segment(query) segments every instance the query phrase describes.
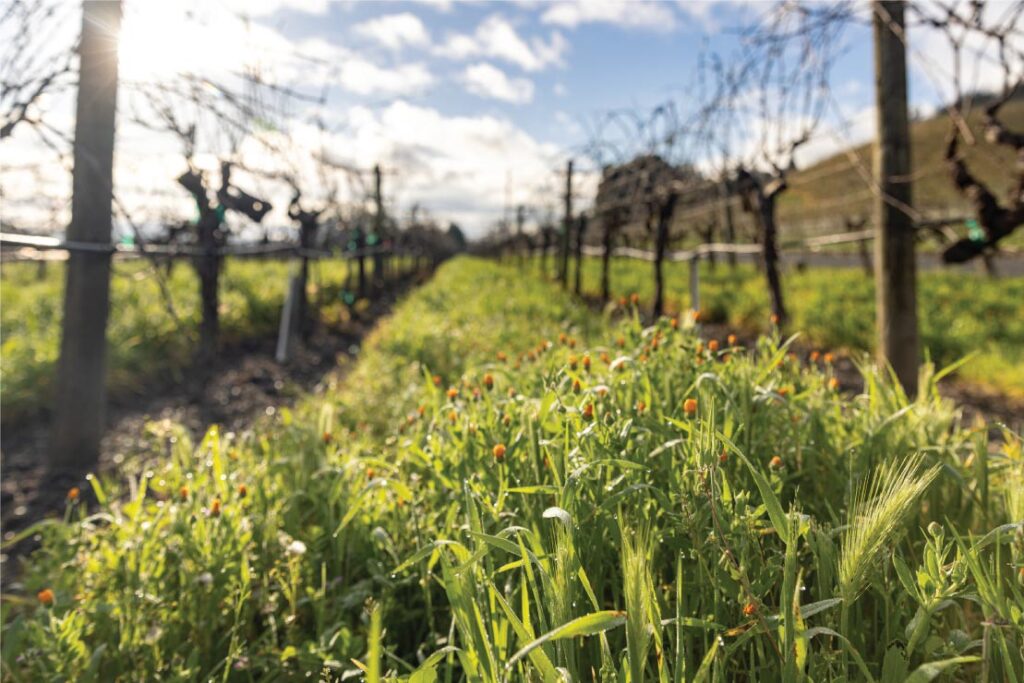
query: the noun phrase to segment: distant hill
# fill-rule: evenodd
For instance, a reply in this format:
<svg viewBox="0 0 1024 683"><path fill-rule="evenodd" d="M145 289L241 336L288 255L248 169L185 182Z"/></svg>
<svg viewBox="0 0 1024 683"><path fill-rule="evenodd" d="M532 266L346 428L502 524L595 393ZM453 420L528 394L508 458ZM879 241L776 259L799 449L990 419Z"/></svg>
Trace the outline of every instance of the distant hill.
<svg viewBox="0 0 1024 683"><path fill-rule="evenodd" d="M779 216L784 232L808 235L835 228L836 218L871 216L873 194L850 157L850 152L858 158L865 169L870 173L872 161L870 144L864 144L837 154L790 175L790 187L779 200ZM953 215L969 212L969 206L953 187L943 156L951 124L947 115L942 111L936 117L912 123L912 166L914 170L913 205L927 215ZM1005 199L1015 182L1013 174L1014 160L1012 152L1008 147L990 145L982 139L980 112L977 107L967 121L976 137L975 146L960 145L966 151L968 167L1001 199ZM1012 131L1024 130L1024 100L1016 99L1002 107L1000 117Z"/></svg>

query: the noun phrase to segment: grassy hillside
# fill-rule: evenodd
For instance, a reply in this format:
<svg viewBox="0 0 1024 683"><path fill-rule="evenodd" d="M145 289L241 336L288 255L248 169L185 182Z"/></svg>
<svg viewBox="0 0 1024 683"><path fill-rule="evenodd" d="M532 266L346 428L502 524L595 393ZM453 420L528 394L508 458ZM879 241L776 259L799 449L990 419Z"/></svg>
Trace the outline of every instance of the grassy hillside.
<svg viewBox="0 0 1024 683"><path fill-rule="evenodd" d="M645 329L632 310L616 321L591 313L554 286L514 269L463 257L447 264L368 341L358 367L326 401L283 412L247 433L223 434L213 429L200 444L154 429L154 460L116 494L109 484L70 496L65 519L38 526L43 548L31 558L18 595L4 597L2 645L4 681L272 681L339 680L500 683L511 681L831 681L1022 680L1024 531L1024 460L1016 437L990 449L987 429L965 430L926 372L921 396L911 403L878 374L869 373L866 395L854 398L835 391L831 365L793 363L778 337L764 337L752 348L701 343L686 323L663 319Z"/></svg>
<svg viewBox="0 0 1024 683"><path fill-rule="evenodd" d="M779 201L779 214L785 228L832 218L838 214L851 216L871 214L872 193L847 153L840 153L790 175L790 187ZM949 116L942 114L934 118L913 123L911 130L912 142L912 162L914 171L913 202L915 207L927 213L958 213L967 211L968 205L954 189L944 159L946 143L950 128ZM977 144L973 146L960 145L966 153L968 167L1000 198L1005 199L1013 184L1014 157L1010 148L991 145L982 139L979 112L974 112L968 121L977 138ZM1001 118L1011 130L1024 131L1024 100L1015 100L1002 107ZM864 144L850 150L870 173L872 161L870 144Z"/></svg>

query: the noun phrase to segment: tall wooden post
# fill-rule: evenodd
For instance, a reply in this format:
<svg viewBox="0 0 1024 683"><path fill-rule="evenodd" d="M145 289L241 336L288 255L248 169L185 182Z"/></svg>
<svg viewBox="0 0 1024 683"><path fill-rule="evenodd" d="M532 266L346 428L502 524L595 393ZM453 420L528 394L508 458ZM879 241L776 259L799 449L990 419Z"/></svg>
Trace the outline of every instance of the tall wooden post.
<svg viewBox="0 0 1024 683"><path fill-rule="evenodd" d="M878 359L890 364L908 395L916 395L919 351L916 293L915 239L913 222L901 207L912 205L911 184L904 179L911 175L910 143L907 99L907 84L904 12L905 3L900 0L876 0L873 4L873 32L874 36L877 134L873 152L874 175L881 192L875 202L876 225L875 254L876 313L878 336Z"/></svg>
<svg viewBox="0 0 1024 683"><path fill-rule="evenodd" d="M98 460L100 443L105 427L106 390L106 329L109 309L110 253L71 252L67 266L61 346L58 369L55 411L49 462L53 470L80 471L94 466ZM79 48L80 68L75 127L72 216L67 232L68 241L111 244L113 184L113 159L118 76L117 51L121 12L120 0L83 1L83 21Z"/></svg>
<svg viewBox="0 0 1024 683"><path fill-rule="evenodd" d="M569 256L570 248L570 238L572 230L572 188L573 162L571 159L567 162L566 175L566 186L564 200L564 210L563 227L561 245L561 259L559 271L559 278L563 287L567 287L568 281Z"/></svg>
<svg viewBox="0 0 1024 683"><path fill-rule="evenodd" d="M374 196L375 207L374 222L374 229L375 239L373 240L373 245L377 250L374 255L374 281L380 284L383 280L384 259L383 253L379 250L382 244L384 236L384 215L382 189L382 172L379 164L374 166L375 189Z"/></svg>
<svg viewBox="0 0 1024 683"><path fill-rule="evenodd" d="M518 259L521 266L528 254L528 249L524 244L525 206L521 204L517 206L516 215L516 224L515 249L518 254Z"/></svg>
<svg viewBox="0 0 1024 683"><path fill-rule="evenodd" d="M664 279L663 268L669 240L671 221L677 197L673 192L667 199L661 201L658 207L656 230L654 267L655 289L653 312L655 318L660 317L664 311Z"/></svg>

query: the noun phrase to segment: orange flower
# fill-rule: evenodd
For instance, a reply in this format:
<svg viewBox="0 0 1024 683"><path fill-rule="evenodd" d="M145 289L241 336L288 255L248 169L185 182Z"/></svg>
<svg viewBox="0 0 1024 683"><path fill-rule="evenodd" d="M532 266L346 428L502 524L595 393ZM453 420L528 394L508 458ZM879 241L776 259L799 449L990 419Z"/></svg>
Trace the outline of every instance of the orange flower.
<svg viewBox="0 0 1024 683"><path fill-rule="evenodd" d="M211 502L209 510L209 515L213 517L218 517L221 512L221 504L220 500L215 498Z"/></svg>
<svg viewBox="0 0 1024 683"><path fill-rule="evenodd" d="M713 352L717 352L719 348L719 343L717 339L713 339L708 342L707 347L709 351Z"/></svg>
<svg viewBox="0 0 1024 683"><path fill-rule="evenodd" d="M330 431L324 431L322 435L322 440L324 444L329 444L332 440L332 435Z"/></svg>
<svg viewBox="0 0 1024 683"><path fill-rule="evenodd" d="M691 309L690 315L692 319L695 323L700 321L702 317L702 312L698 309Z"/></svg>
<svg viewBox="0 0 1024 683"><path fill-rule="evenodd" d="M571 369L575 370L578 364L578 358L574 355L570 355L568 359L568 363Z"/></svg>
<svg viewBox="0 0 1024 683"><path fill-rule="evenodd" d="M77 487L71 487L67 493L67 500L71 502L75 502L79 499L80 495L80 489Z"/></svg>
<svg viewBox="0 0 1024 683"><path fill-rule="evenodd" d="M569 348L575 348L576 344L577 343L575 338L569 338L568 343Z"/></svg>
<svg viewBox="0 0 1024 683"><path fill-rule="evenodd" d="M694 415L697 411L698 404L696 399L692 398L687 398L683 403L683 409L685 414L689 416Z"/></svg>
<svg viewBox="0 0 1024 683"><path fill-rule="evenodd" d="M670 319L670 325L672 329L678 329L679 323L678 318L674 317Z"/></svg>
<svg viewBox="0 0 1024 683"><path fill-rule="evenodd" d="M42 605L46 606L50 606L54 603L55 599L55 595L53 591L48 588L40 590L37 594L37 598Z"/></svg>
<svg viewBox="0 0 1024 683"><path fill-rule="evenodd" d="M646 363L648 359L648 357L646 353L640 355L638 360L642 363Z"/></svg>
<svg viewBox="0 0 1024 683"><path fill-rule="evenodd" d="M506 414L505 414L502 419L503 425L507 427L511 425L512 419L510 415Z"/></svg>
<svg viewBox="0 0 1024 683"><path fill-rule="evenodd" d="M749 602L743 606L743 614L746 616L752 616L756 613L757 609L756 605L752 602Z"/></svg>
<svg viewBox="0 0 1024 683"><path fill-rule="evenodd" d="M485 388L489 390L493 388L494 382L494 377L490 374L485 374L483 378L483 383Z"/></svg>
<svg viewBox="0 0 1024 683"><path fill-rule="evenodd" d="M824 363L828 364L832 364L834 361L834 355L830 352L824 354L823 359Z"/></svg>
<svg viewBox="0 0 1024 683"><path fill-rule="evenodd" d="M625 296L621 296L619 300L619 306L621 307L625 307L627 302L627 300Z"/></svg>
<svg viewBox="0 0 1024 683"><path fill-rule="evenodd" d="M772 469L781 469L783 466L783 461L780 456L776 455L771 458L769 465Z"/></svg>
<svg viewBox="0 0 1024 683"><path fill-rule="evenodd" d="M778 315L774 313L770 315L770 321L772 325L778 325L780 319Z"/></svg>
<svg viewBox="0 0 1024 683"><path fill-rule="evenodd" d="M621 348L625 346L625 341L624 337L620 336L617 339L617 345Z"/></svg>
<svg viewBox="0 0 1024 683"><path fill-rule="evenodd" d="M642 413L645 411L646 405L644 401L640 400L636 402L636 412L638 413Z"/></svg>
<svg viewBox="0 0 1024 683"><path fill-rule="evenodd" d="M497 462L503 462L506 451L506 445L499 443L494 446L492 451L494 457Z"/></svg>
<svg viewBox="0 0 1024 683"><path fill-rule="evenodd" d="M584 370L589 371L591 367L591 358L589 354L582 356L582 363Z"/></svg>
<svg viewBox="0 0 1024 683"><path fill-rule="evenodd" d="M245 498L247 495L247 487L244 483L238 484L238 494L240 498Z"/></svg>
<svg viewBox="0 0 1024 683"><path fill-rule="evenodd" d="M728 459L728 454L727 452L724 448L719 455L719 463L724 464Z"/></svg>
<svg viewBox="0 0 1024 683"><path fill-rule="evenodd" d="M446 393L448 399L452 400L457 397L459 393L458 389L454 387L450 387Z"/></svg>
<svg viewBox="0 0 1024 683"><path fill-rule="evenodd" d="M441 385L442 379L440 375L434 375L432 379L434 385L439 387Z"/></svg>
<svg viewBox="0 0 1024 683"><path fill-rule="evenodd" d="M583 418L589 420L593 419L594 411L593 405L588 403L588 404L584 406L582 413Z"/></svg>
<svg viewBox="0 0 1024 683"><path fill-rule="evenodd" d="M610 363L610 357L608 353L606 352L601 352L599 356L600 360L604 363L606 364Z"/></svg>
<svg viewBox="0 0 1024 683"><path fill-rule="evenodd" d="M635 306L639 303L639 297L638 293L635 292L630 295L630 300L631 304Z"/></svg>
<svg viewBox="0 0 1024 683"><path fill-rule="evenodd" d="M516 391L513 387L509 387L508 392L508 396L513 399L516 395Z"/></svg>
<svg viewBox="0 0 1024 683"><path fill-rule="evenodd" d="M659 344L659 340L656 336L651 340L650 347L652 351L659 349L658 348Z"/></svg>
<svg viewBox="0 0 1024 683"><path fill-rule="evenodd" d="M496 355L498 361L501 362L506 362L507 360L507 355L505 352L499 351Z"/></svg>
<svg viewBox="0 0 1024 683"><path fill-rule="evenodd" d="M472 392L473 398L476 401L480 400L482 394L479 388L478 387L474 387Z"/></svg>
<svg viewBox="0 0 1024 683"><path fill-rule="evenodd" d="M454 410L449 413L449 421L454 425L457 420L457 414Z"/></svg>
<svg viewBox="0 0 1024 683"><path fill-rule="evenodd" d="M568 337L566 333L563 332L559 334L558 338L560 343L565 344L567 341Z"/></svg>
<svg viewBox="0 0 1024 683"><path fill-rule="evenodd" d="M820 357L820 353L816 350L815 350L810 353L809 358L809 359L811 363L816 363L819 359Z"/></svg>
<svg viewBox="0 0 1024 683"><path fill-rule="evenodd" d="M187 486L181 486L179 490L179 496L182 501L187 500L189 496L189 490Z"/></svg>
<svg viewBox="0 0 1024 683"><path fill-rule="evenodd" d="M580 393L581 389L581 385L580 381L577 379L573 381L573 385L572 385L574 393Z"/></svg>
<svg viewBox="0 0 1024 683"><path fill-rule="evenodd" d="M792 391L791 387L785 386L779 388L777 393L781 396L785 397L786 396Z"/></svg>
<svg viewBox="0 0 1024 683"><path fill-rule="evenodd" d="M417 413L422 417L425 413L425 406L421 405L417 407Z"/></svg>
<svg viewBox="0 0 1024 683"><path fill-rule="evenodd" d="M737 336L734 334L730 334L727 338L727 342L730 347L735 346L737 343Z"/></svg>
<svg viewBox="0 0 1024 683"><path fill-rule="evenodd" d="M829 379L828 385L829 389L834 391L838 389L840 384L838 379L835 376Z"/></svg>
<svg viewBox="0 0 1024 683"><path fill-rule="evenodd" d="M366 473L366 475L367 479L371 480L375 478L375 470L371 467L372 468L367 468Z"/></svg>

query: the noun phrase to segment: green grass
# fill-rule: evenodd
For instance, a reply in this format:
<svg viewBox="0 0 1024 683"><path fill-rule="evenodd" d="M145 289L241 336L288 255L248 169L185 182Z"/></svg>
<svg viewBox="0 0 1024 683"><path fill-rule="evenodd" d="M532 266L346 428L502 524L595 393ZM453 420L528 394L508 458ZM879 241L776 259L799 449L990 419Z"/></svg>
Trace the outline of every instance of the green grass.
<svg viewBox="0 0 1024 683"><path fill-rule="evenodd" d="M150 380L176 377L194 359L200 314L198 284L193 268L183 263L176 264L167 283L180 324L180 328L165 305L156 279L150 266L138 261L115 264L108 334L108 387L112 395L123 397L141 392ZM9 425L51 405L60 341L60 324L63 313L64 270L61 264L50 264L40 279L35 264L4 264L0 288L0 336L2 340L0 382L3 387L3 423ZM288 278L295 264L282 261L227 261L222 275L220 304L222 339L225 344L273 335L277 329ZM320 299L334 303L347 273L345 261L328 261L313 267L319 274ZM337 306L327 306L325 316L338 316Z"/></svg>
<svg viewBox="0 0 1024 683"><path fill-rule="evenodd" d="M864 396L842 396L829 388L830 367L794 363L777 337L763 337L754 348L708 350L685 325L675 330L666 318L645 329L633 316L611 321L580 307L553 285L491 263L460 257L403 302L370 340L352 373L323 403L311 401L238 435L212 431L195 446L181 433L151 429L155 458L121 486L94 481L99 501L69 504L66 519L37 526L43 547L28 560L20 592L4 599L2 655L5 680L338 680L350 672L372 681L535 681L930 680L930 670L944 680L1020 681L1024 675L1024 592L1018 574L1024 562L1024 455L1014 434L990 449L985 428L965 429L925 368L920 397L911 402L881 376L868 370ZM47 587L56 593L53 606L40 605L34 595Z"/></svg>
<svg viewBox="0 0 1024 683"><path fill-rule="evenodd" d="M979 274L927 271L919 273L918 303L921 344L939 366L947 366L974 353L957 374L964 379L1016 397L1024 396L1024 277L991 279ZM857 355L875 349L874 282L858 269L810 268L802 272L791 270L783 275L784 297L792 318L792 328L800 332L804 342L825 349L842 349ZM728 324L739 330L761 332L769 329L769 297L763 276L751 265L741 265L734 271L722 263L714 270L703 263L700 273L701 308L706 320ZM616 299L637 292L645 303L653 299L653 265L624 259L612 261L611 286ZM689 310L688 264L677 263L666 265L667 307L671 311ZM584 259L583 290L593 296L600 292L600 259Z"/></svg>

